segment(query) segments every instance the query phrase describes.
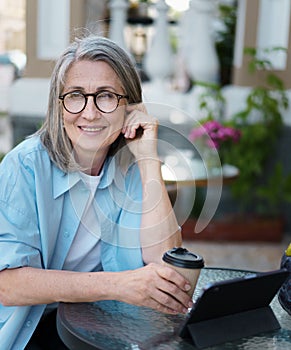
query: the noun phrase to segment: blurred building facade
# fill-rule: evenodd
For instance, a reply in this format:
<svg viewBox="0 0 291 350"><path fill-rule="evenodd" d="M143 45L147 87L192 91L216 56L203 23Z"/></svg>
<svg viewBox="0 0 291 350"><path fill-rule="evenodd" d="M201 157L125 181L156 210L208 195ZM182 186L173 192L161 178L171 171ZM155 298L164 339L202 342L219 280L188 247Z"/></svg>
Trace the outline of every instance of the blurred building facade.
<svg viewBox="0 0 291 350"><path fill-rule="evenodd" d="M0 6L7 6L5 11L8 16L12 11L20 18L25 10L26 18L26 30L25 49L27 56L27 63L23 78L16 81L12 86L9 101L9 112L15 127L19 129L19 133L27 133L24 123L39 126L46 113L49 81L56 59L74 37L88 32L92 32L106 36L110 36L110 27L116 22L108 17L118 15L118 11L126 11L125 7L130 3L125 0L26 0L24 10L23 5L24 0L0 0ZM241 88L256 85L262 80L261 74L249 74L248 67L248 62L243 53L244 47L284 46L288 50L280 56L271 57L276 68L276 72L282 79L287 89L291 89L291 75L289 74L291 61L291 41L290 0L238 0L237 22L234 47L233 74L227 94L230 96L228 106L229 113L233 113L240 104ZM209 23L208 7L216 3L211 0L191 0L189 8L176 24L179 29L176 45L178 49L183 45L184 54L191 65L191 69L185 75L195 74L195 67L199 71L199 63L204 70L210 68L214 50L210 51L204 44L205 53L201 55L202 48L198 47L199 43L205 44ZM180 84L185 74L182 64L175 58L171 63L176 86L173 92L165 88L144 85L144 90L148 95L148 101L154 98L153 102L168 102L169 98L176 107L185 109L186 113L198 113L196 100L194 95L177 89L178 84L185 85L185 81ZM165 14L165 7L166 1L159 0L153 5L160 9L156 19L148 23L143 23L143 27L149 28L153 39L160 39L159 43L154 50L150 47L146 47L145 58L152 63L147 65L157 75L157 69L163 69L166 64L170 65L170 60L168 53L156 52L159 48L165 47L169 38L157 32L162 27L170 23L161 23ZM195 23L201 22L204 15L204 27L196 28ZM129 33L125 28L120 28L119 32L125 36ZM189 126L182 119L181 124L186 130ZM148 54L155 54L158 59L148 58ZM136 24L128 23L128 17L126 25L136 28ZM201 16L201 21L197 21L197 9ZM21 134L15 137L15 144L20 140ZM127 41L130 47L133 40L131 36ZM164 65L153 66L161 61ZM291 125L291 121L288 116L287 124ZM198 49L193 46L195 39ZM236 0L219 0L232 2ZM191 80L195 80L195 76L191 76ZM184 37L180 36L184 30ZM114 30L118 33L118 28Z"/></svg>
<svg viewBox="0 0 291 350"><path fill-rule="evenodd" d="M26 49L25 30L26 22L25 20L26 4L25 0L0 0L0 52L4 52L16 49L20 50L24 53Z"/></svg>
<svg viewBox="0 0 291 350"><path fill-rule="evenodd" d="M238 15L236 32L235 53L233 65L233 85L251 86L259 84L264 78L260 71L255 74L250 74L248 67L248 59L244 54L244 48L287 48L286 52L279 51L270 53L266 55L261 54L261 58L265 58L270 59L275 69L274 71L284 83L287 89L291 89L291 75L287 73L290 72L291 66L291 0L279 0L275 1L269 0L238 0Z"/></svg>
<svg viewBox="0 0 291 350"><path fill-rule="evenodd" d="M26 46L27 62L24 77L20 79L12 86L9 111L13 118L27 120L31 118L42 119L46 114L49 79L56 59L67 46L72 38L86 32L92 32L106 36L110 35L110 29L115 23L109 15L120 14L129 3L125 0L26 0ZM291 89L291 75L289 74L291 61L291 41L290 0L238 0L237 22L234 47L233 74L229 89L231 98L228 109L232 111L239 104L233 96L233 90L239 99L240 87L256 86L262 79L261 71L256 74L249 74L248 67L248 62L244 54L244 47L253 47L280 46L286 47L287 51L272 57L268 56L272 61L277 73L283 81L287 89ZM197 41L197 48L193 47L193 43L198 38L202 44L206 42L206 32L209 26L209 15L205 17L208 7L216 3L211 0L190 0L190 7L183 18L184 24L177 21L176 26L181 30L177 40L178 51L182 41L184 53L191 65L187 76L195 74L195 67L199 72L198 61L204 69L210 67L210 62L216 62L210 59L214 51L204 46L205 51L204 55L197 56L202 50ZM169 101L169 92L171 96L171 103L177 101L177 107L190 108L185 112L195 111L195 98L190 94L182 92L177 89L170 92L166 89L157 88L160 92L158 96L152 86L148 89L144 86L149 98L155 97L155 102ZM156 48L166 47L165 42L170 39L158 32L166 22L161 23L162 18L165 14L165 1L160 0L153 5L160 9L156 20L143 25L151 28L152 38L161 40ZM155 49L153 53L160 59L147 59L151 64L146 65L158 76L157 69L163 69L169 59L168 54L164 56ZM182 65L177 60L173 60L172 65L177 81L186 73L181 70ZM12 11L17 7L23 11L23 0L6 1L9 5L6 11ZM204 15L204 27L196 30L197 16L197 8L201 20ZM128 31L121 27L119 33L124 36L128 35ZM144 56L152 54L150 46ZM161 61L163 65L152 67ZM191 80L195 80L195 76L191 76ZM131 25L127 20L126 26ZM183 30L184 37L180 37ZM291 120L286 121L291 125ZM186 15L188 22L186 27ZM194 14L190 16L192 10Z"/></svg>
<svg viewBox="0 0 291 350"><path fill-rule="evenodd" d="M28 57L26 77L49 77L54 64L54 60L67 45L74 35L86 28L102 35L106 34L106 18L110 1L103 0L64 0L60 1L54 0L49 1L41 0L27 0L26 10L27 14L26 21L27 25L26 36L26 49ZM238 0L238 18L235 48L235 57L233 65L233 83L237 85L250 86L258 82L259 76L248 74L247 59L242 52L245 47L287 47L287 53L278 53L272 59L277 68L276 72L284 81L286 88L291 88L291 76L286 72L290 71L291 57L290 51L291 47L290 43L291 39L290 0L279 0L275 2L270 0ZM13 5L24 1L22 0L7 1ZM193 33L189 33L189 38L193 37Z"/></svg>
<svg viewBox="0 0 291 350"><path fill-rule="evenodd" d="M95 24L94 30L100 33L102 26L97 24L103 20L104 12L107 7L107 1L77 0L52 0L48 1L44 0L27 0L27 19L26 17L27 27L26 35L27 41L27 54L28 58L26 72L26 77L48 78L52 71L55 60L67 46L74 36L86 31L86 28L91 31Z"/></svg>

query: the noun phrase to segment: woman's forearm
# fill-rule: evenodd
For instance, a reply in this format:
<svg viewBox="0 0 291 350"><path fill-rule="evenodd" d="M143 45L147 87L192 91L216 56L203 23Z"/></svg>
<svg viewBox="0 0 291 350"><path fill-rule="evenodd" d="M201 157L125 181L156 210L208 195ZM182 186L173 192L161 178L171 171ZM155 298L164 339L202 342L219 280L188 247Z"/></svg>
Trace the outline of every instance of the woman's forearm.
<svg viewBox="0 0 291 350"><path fill-rule="evenodd" d="M4 270L0 272L0 303L6 306L21 305L49 304L56 302L86 302L109 299L114 299L115 295L111 294L110 291L115 291L118 278L117 273L111 272L95 272L93 273L75 272L60 270L47 270L28 267Z"/></svg>
<svg viewBox="0 0 291 350"><path fill-rule="evenodd" d="M191 301L187 293L190 287L188 281L174 270L164 266L156 264L150 264L139 269L119 272L73 272L61 270L46 270L28 267L4 270L0 272L0 303L5 306L18 306L44 304L48 304L58 302L90 302L102 300L116 300L140 306L150 307L157 310L168 313L186 313Z"/></svg>
<svg viewBox="0 0 291 350"><path fill-rule="evenodd" d="M139 165L143 187L143 211L141 227L141 242L143 250L143 258L146 263L155 261L160 263L163 252L175 246L180 246L182 241L181 234L168 194L161 174L161 168L159 159L156 158L139 160Z"/></svg>

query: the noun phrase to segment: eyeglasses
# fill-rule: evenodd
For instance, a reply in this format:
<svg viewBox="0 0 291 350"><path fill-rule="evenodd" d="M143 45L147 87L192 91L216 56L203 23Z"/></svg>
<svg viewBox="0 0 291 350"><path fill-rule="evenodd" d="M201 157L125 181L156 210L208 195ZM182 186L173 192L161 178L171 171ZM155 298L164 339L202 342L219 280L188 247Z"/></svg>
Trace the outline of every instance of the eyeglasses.
<svg viewBox="0 0 291 350"><path fill-rule="evenodd" d="M63 105L66 111L73 114L77 114L83 111L86 107L89 96L92 96L96 107L100 112L105 113L111 113L115 111L119 105L120 100L123 98L127 99L130 97L126 95L122 95L109 91L104 90L95 93L91 93L85 94L79 91L75 91L69 92L63 95L59 96L59 99L62 100Z"/></svg>

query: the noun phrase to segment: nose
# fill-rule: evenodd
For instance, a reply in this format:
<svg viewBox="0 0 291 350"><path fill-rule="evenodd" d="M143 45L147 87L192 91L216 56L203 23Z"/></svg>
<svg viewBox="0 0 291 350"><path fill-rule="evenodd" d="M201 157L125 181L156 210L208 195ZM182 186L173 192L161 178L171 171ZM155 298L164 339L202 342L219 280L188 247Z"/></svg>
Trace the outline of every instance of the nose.
<svg viewBox="0 0 291 350"><path fill-rule="evenodd" d="M87 99L87 103L85 108L82 113L82 115L85 119L92 120L102 117L100 112L95 105L93 96L88 96Z"/></svg>

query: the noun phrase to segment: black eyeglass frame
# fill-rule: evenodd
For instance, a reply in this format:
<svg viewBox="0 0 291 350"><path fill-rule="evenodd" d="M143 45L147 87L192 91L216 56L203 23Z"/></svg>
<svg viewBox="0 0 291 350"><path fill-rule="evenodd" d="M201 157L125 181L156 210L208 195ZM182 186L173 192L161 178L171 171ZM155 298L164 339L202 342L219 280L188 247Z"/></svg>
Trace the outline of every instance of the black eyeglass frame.
<svg viewBox="0 0 291 350"><path fill-rule="evenodd" d="M88 93L86 94L79 91L71 91L59 96L59 98L62 102L64 109L68 112L72 114L78 114L82 112L86 108L88 100L88 97L92 96L93 98L94 103L96 107L100 112L108 114L114 112L118 107L121 99L124 98L128 100L129 98L129 96L128 95L124 95L118 94L114 92L106 90L102 90L95 93ZM72 112L70 111L66 108L64 100L67 95L74 93L74 92L84 96L85 100L85 102L84 106L80 111L76 112ZM97 99L98 95L105 92L106 93L107 92L116 96L117 98L117 104L115 108L111 111L108 112L101 110L97 103Z"/></svg>

